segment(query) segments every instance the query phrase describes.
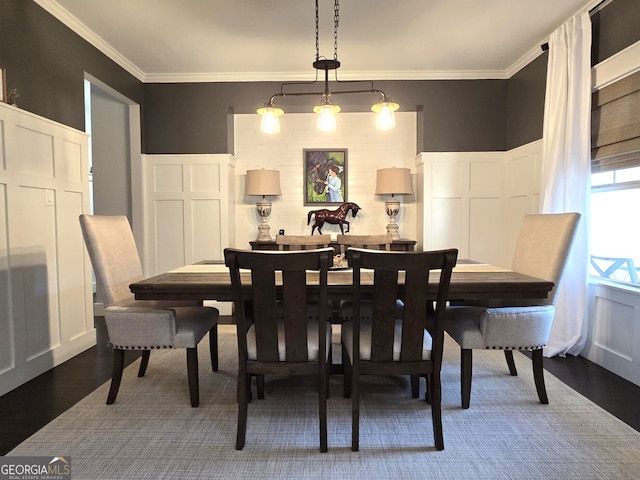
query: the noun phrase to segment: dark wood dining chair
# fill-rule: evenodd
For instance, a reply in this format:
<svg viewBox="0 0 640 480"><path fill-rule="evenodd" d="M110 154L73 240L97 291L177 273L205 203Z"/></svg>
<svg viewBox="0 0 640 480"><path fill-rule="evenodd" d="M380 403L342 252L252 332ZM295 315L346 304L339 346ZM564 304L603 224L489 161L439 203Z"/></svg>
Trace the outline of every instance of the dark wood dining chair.
<svg viewBox="0 0 640 480"><path fill-rule="evenodd" d="M367 249L384 250L389 251L391 248L392 239L390 234L360 235L343 234L345 235L338 234L337 237L337 242L339 246L344 246L345 250L349 247Z"/></svg>
<svg viewBox="0 0 640 480"><path fill-rule="evenodd" d="M332 248L314 250L281 252L275 251L248 251L226 248L224 252L225 262L230 271L234 300L238 342L238 417L236 449L241 450L245 444L251 376L276 375L314 375L318 377L320 452L327 452L327 389L328 383L327 360L330 338L330 325L327 320L330 314L327 298L327 275L333 254ZM311 288L307 285L311 272L317 272ZM317 305L317 310L311 314L310 305ZM240 273L242 268L250 271Z"/></svg>
<svg viewBox="0 0 640 480"><path fill-rule="evenodd" d="M431 408L435 447L439 450L444 450L441 410L441 383L440 374L442 362L444 338L444 316L452 270L455 265L458 251L454 249L423 252L384 252L360 249L348 249L347 256L353 269L353 319L342 325L342 340L347 356L345 375L345 390L350 389L352 400L352 450L357 451L359 447L360 395L360 379L362 375L410 375L413 395L417 398L417 382L422 375L427 378L427 393ZM374 297L371 316L362 315L361 286L361 269L372 269L374 273ZM404 307L401 318L397 316L396 301L399 297L403 301ZM432 287L435 292L435 304L428 298L427 289ZM404 275L404 288L399 288L399 275Z"/></svg>
<svg viewBox="0 0 640 480"><path fill-rule="evenodd" d="M278 234L276 237L276 243L278 246L278 250L282 251L299 250L306 250L324 248L328 247L331 241L330 235L328 234L311 236L313 235L284 235Z"/></svg>

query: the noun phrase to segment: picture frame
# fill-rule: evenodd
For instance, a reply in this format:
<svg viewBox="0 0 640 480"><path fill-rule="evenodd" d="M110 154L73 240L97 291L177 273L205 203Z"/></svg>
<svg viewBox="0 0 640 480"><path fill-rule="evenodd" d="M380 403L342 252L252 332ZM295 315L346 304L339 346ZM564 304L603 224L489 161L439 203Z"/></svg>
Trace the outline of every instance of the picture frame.
<svg viewBox="0 0 640 480"><path fill-rule="evenodd" d="M325 149L303 149L303 184L304 206L339 205L348 201L348 190L347 186L348 172L348 150L344 148L329 148Z"/></svg>
<svg viewBox="0 0 640 480"><path fill-rule="evenodd" d="M6 103L7 103L7 91L6 74L6 70L5 68L0 66L0 101Z"/></svg>

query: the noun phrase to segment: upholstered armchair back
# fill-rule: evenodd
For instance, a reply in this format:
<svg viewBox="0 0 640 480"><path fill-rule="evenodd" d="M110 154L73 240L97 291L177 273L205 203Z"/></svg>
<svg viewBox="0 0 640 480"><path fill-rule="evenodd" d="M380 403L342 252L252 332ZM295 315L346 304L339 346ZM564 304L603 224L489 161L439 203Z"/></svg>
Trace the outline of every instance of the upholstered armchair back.
<svg viewBox="0 0 640 480"><path fill-rule="evenodd" d="M579 213L563 213L561 214L527 214L524 218L515 249L512 265L512 270L538 278L552 281L556 284L544 303L551 305L555 304L557 293L557 286L560 282L564 267L567 260L580 217Z"/></svg>
<svg viewBox="0 0 640 480"><path fill-rule="evenodd" d="M80 224L96 277L98 297L103 301L105 307L119 305L123 306L134 302L134 297L129 288L130 284L143 279L143 272L133 235L127 217L123 216L98 216L82 214L80 218Z"/></svg>

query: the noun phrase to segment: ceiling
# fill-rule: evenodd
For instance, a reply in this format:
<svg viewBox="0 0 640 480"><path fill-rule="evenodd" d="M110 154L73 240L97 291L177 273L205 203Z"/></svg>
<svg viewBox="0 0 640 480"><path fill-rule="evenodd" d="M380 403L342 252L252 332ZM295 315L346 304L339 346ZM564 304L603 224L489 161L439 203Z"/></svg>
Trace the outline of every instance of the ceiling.
<svg viewBox="0 0 640 480"><path fill-rule="evenodd" d="M315 4L311 0L37 0L35 1L144 82L297 80L314 78L313 62L315 58ZM339 11L338 58L342 64L338 74L341 79L363 79L508 78L540 53L540 46L553 31L573 15L597 4L596 0L343 0ZM319 0L320 57L333 58L333 0Z"/></svg>

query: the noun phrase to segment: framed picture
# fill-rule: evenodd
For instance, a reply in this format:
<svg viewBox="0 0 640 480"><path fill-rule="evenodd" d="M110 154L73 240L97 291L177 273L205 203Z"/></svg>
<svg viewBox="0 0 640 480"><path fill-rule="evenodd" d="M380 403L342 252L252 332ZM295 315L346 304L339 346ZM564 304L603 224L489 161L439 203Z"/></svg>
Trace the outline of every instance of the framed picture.
<svg viewBox="0 0 640 480"><path fill-rule="evenodd" d="M347 157L347 149L303 149L304 175L303 180L304 206L319 205L339 205L347 201L347 180L348 176Z"/></svg>
<svg viewBox="0 0 640 480"><path fill-rule="evenodd" d="M0 67L0 101L7 103L7 97L6 76L6 70L4 67Z"/></svg>

